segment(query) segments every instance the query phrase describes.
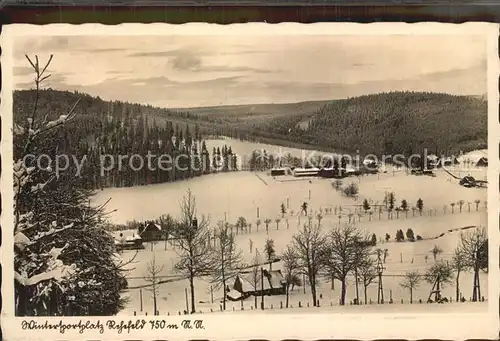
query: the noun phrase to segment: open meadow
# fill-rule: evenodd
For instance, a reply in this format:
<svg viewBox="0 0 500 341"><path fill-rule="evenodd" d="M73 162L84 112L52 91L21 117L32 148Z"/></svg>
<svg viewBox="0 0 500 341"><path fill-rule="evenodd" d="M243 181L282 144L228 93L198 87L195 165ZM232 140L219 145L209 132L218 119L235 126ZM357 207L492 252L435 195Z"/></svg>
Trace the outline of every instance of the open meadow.
<svg viewBox="0 0 500 341"><path fill-rule="evenodd" d="M106 189L97 195L94 202L101 203L110 198L108 209L117 209L110 217L116 224L135 219L140 221L154 219L167 212L177 218L180 213L179 202L189 189L196 198L197 216L208 216L211 229L221 220L236 224L238 217L244 217L248 226L234 237L246 264L251 264L257 253L263 258L265 241L269 238L274 240L276 252L279 256L291 242L295 233L307 222L317 223L319 213L323 232L341 224L352 223L369 235L376 234L378 248L387 250L382 279L385 302L392 298L394 305L409 304L409 292L399 285L408 271L418 271L422 274L436 261L451 261L462 230L487 227L487 214L486 189L463 187L445 171L437 169L435 177L409 175L407 171L387 168L385 173L343 179L343 184L358 183L359 195L355 198L347 197L333 187L331 179L312 178L274 177L265 172L237 172L209 175L185 181L140 187ZM153 258L164 267L159 275L164 279L178 277L172 269L178 258L176 248L169 242L159 241L139 251L123 251L122 256L125 260L134 258L129 275L129 289L125 294L130 300L122 314L141 313L153 314L152 296L146 287L147 265ZM175 314L186 310L186 300L189 284L186 279L159 284L158 307L160 314ZM202 312L219 311L223 291L215 289L207 277L195 278L196 310ZM340 281L332 284L330 278L320 278L317 289L320 307L341 311L347 308L339 306ZM293 288L290 294L290 309L312 306L309 284ZM379 211L376 207L383 207L386 192L394 192L397 205L404 199L408 204L408 210L389 215L385 209ZM413 305L426 304L432 285L422 280L413 293ZM460 276L460 293L468 301L472 294L473 274L466 272ZM227 301L227 310L255 309L254 296L239 302ZM284 295L264 296L265 309L280 309L285 299ZM394 237L399 229L405 231L410 228L420 240L396 242ZM367 304L377 302L377 279L366 288ZM468 173L479 179L485 179L486 168L454 170L457 175ZM456 289L453 281L443 285L442 295L455 302ZM354 276L348 276L346 301L351 303L355 296ZM480 273L482 295L487 299L487 275ZM308 202L310 218L301 214L301 204ZM366 213L361 206L365 199L375 208ZM420 197L423 201L423 211L412 209ZM431 251L436 245L442 250L435 259ZM360 300L364 303L364 287L359 283ZM281 268L281 261L272 265L273 271ZM282 214L280 207L286 205L286 213ZM267 230L264 221L270 219ZM486 304L476 303L486 309ZM262 298L258 297L258 308Z"/></svg>

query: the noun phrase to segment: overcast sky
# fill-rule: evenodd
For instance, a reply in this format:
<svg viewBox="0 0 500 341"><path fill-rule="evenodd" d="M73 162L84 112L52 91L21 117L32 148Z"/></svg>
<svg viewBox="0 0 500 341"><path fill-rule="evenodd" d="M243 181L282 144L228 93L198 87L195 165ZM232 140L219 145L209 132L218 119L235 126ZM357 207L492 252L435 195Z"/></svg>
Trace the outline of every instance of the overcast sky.
<svg viewBox="0 0 500 341"><path fill-rule="evenodd" d="M470 95L486 95L486 39L482 36L294 36L121 36L117 37L61 36L16 39L14 53L15 67L14 76L15 89L31 88L33 76L24 55L38 54L41 60L46 60L52 52L54 57L50 70L52 74L45 86L57 89L82 91L109 100L123 100L167 107L190 107L231 104L280 103L342 98L364 94L395 90L431 91Z"/></svg>

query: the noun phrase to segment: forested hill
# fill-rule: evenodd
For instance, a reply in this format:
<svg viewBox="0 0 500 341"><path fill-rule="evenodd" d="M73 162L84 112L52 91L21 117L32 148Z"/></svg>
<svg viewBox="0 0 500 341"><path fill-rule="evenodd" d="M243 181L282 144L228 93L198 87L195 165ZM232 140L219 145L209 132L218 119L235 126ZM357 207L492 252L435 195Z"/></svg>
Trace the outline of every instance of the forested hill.
<svg viewBox="0 0 500 341"><path fill-rule="evenodd" d="M68 111L77 99L81 100L76 110L87 120L98 121L111 117L117 121L124 121L127 126L133 121L143 116L146 125L161 131L166 128L180 132L188 127L195 139L208 136L219 135L286 146L335 151L386 154L421 152L422 147L440 153L453 153L487 147L487 105L485 96L457 96L436 93L402 92L383 93L338 100L283 104L226 106L172 110L144 105L114 101L110 102L84 94L49 89L41 91L39 99L39 108L57 116ZM35 92L26 90L14 92L14 104L15 120L21 119L31 112ZM81 124L82 134L95 135L93 124Z"/></svg>
<svg viewBox="0 0 500 341"><path fill-rule="evenodd" d="M85 94L47 89L40 91L36 97L36 91L19 91L14 93L14 152L14 159L19 158L25 146L24 141L36 104L35 126L44 121L49 122L69 113L76 103L75 111L77 115L74 120L57 129L49 131L46 143L41 143L35 151L36 155L46 154L52 158L56 155L66 154L69 158L75 157L79 161L84 160L78 180L85 186L94 189L108 187L123 187L176 181L215 172L224 172L236 170L236 158L229 145L208 151L204 139L204 133L197 124L186 123L189 115L172 113L165 109L117 101L109 102ZM160 155L162 160L177 160L177 167L162 163L160 168ZM106 155L106 163L102 166L102 155ZM68 169L65 174L73 174L73 169ZM149 151L153 157L148 160Z"/></svg>
<svg viewBox="0 0 500 341"><path fill-rule="evenodd" d="M292 141L299 141L314 145L352 151L358 150L362 153L390 154L399 153L409 154L420 151L424 148L441 153L455 153L460 150L465 151L487 147L487 103L484 97L462 96L434 93L400 92L392 92L332 101L310 115L278 117L262 125L261 129L285 136Z"/></svg>

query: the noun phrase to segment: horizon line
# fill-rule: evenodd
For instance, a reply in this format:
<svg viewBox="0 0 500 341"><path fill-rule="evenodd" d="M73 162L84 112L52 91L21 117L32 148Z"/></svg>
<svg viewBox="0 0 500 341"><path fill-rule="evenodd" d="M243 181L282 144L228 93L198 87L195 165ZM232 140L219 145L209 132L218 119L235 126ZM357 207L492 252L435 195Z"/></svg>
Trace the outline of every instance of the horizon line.
<svg viewBox="0 0 500 341"><path fill-rule="evenodd" d="M105 99L98 95L91 94L87 92L83 92L76 90L67 90L56 88L48 87L39 90L44 91L48 90L73 93L78 93L90 96L95 98L99 97L101 100L109 102L118 102L148 106L155 108L170 110L204 109L227 107L231 107L256 105L283 105L292 104L315 103L350 99L373 95L377 95L395 93L419 93L438 94L459 97L466 97L485 98L487 99L488 93L480 94L455 94L447 92L404 90L396 90L376 92L370 92L355 96L336 98L313 100L306 100L294 102L254 102L234 104L226 104L202 106L169 107L147 103L135 102L129 102L119 99ZM14 89L13 92L26 91L35 91L35 88L26 88L22 89Z"/></svg>

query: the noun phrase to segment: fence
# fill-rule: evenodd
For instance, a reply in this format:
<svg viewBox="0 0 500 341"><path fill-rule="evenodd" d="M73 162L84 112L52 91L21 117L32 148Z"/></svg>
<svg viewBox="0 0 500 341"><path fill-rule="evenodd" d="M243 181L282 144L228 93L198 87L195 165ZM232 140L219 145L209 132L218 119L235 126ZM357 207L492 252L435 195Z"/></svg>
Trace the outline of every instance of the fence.
<svg viewBox="0 0 500 341"><path fill-rule="evenodd" d="M306 308L337 307L341 308L347 306L362 306L367 305L371 306L392 305L424 305L435 304L437 302L429 301L425 301L420 298L413 299L412 303L408 297L396 299L391 297L388 301L379 303L370 298L365 304L364 299L360 299L358 304L353 300L345 303L345 305L340 305L340 302L335 302L331 300L318 299L315 307L310 301L304 301L300 300L293 303L289 301L289 305L287 308L285 302L281 301L277 305L269 304L262 306L259 297L259 301L257 305L253 304L246 304L241 300L242 304L237 308L233 305L231 308L224 310L220 306L218 310L213 308L205 309L201 309L197 310L196 314L224 312L245 311L249 311L260 310L264 311L269 310L292 310L296 314L300 308ZM466 299L464 297L458 302L451 297L443 297L441 302L436 304L462 303L469 302L473 302L472 298ZM181 311L163 312L159 310L156 315L187 315L191 314L187 310ZM141 315L154 315L153 313L133 311L134 316ZM487 302L488 300L483 296L478 303L481 302Z"/></svg>

